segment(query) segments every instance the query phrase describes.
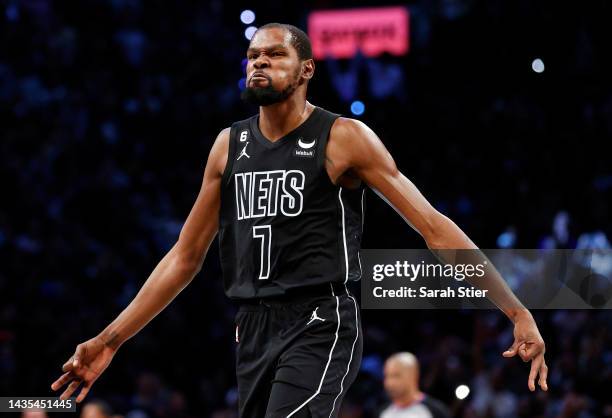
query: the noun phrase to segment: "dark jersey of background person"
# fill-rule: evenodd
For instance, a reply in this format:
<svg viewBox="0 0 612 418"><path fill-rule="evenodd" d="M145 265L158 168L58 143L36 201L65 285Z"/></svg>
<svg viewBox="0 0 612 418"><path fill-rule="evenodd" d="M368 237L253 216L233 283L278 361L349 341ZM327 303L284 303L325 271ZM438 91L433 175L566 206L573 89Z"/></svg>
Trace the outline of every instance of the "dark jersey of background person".
<svg viewBox="0 0 612 418"><path fill-rule="evenodd" d="M392 404L383 409L378 418L451 418L451 415L447 407L440 401L427 395L421 400L404 407Z"/></svg>
<svg viewBox="0 0 612 418"><path fill-rule="evenodd" d="M222 180L219 231L219 242L225 292L232 300L281 296L305 287L358 280L361 274L359 251L362 233L364 185L352 190L333 184L325 168L325 149L332 124L338 115L317 107L302 124L280 139L271 141L264 137L259 128L259 114L231 125L228 159Z"/></svg>

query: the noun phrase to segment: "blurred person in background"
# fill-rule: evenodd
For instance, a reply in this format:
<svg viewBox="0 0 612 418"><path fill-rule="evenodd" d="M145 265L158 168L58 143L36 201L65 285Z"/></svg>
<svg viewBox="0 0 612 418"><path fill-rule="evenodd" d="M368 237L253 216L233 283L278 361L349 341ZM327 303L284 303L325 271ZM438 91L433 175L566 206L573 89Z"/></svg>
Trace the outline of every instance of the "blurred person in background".
<svg viewBox="0 0 612 418"><path fill-rule="evenodd" d="M399 352L389 357L386 361L384 367L384 387L387 394L392 403L381 412L380 418L450 418L451 416L449 411L443 403L421 391L419 387L419 363L417 358L410 352Z"/></svg>
<svg viewBox="0 0 612 418"><path fill-rule="evenodd" d="M23 411L21 415L21 418L48 418L48 414L44 411L40 410L36 410L32 409L34 410Z"/></svg>
<svg viewBox="0 0 612 418"><path fill-rule="evenodd" d="M80 418L120 418L120 416L115 416L110 405L106 402L97 398L86 403L83 408L81 412Z"/></svg>

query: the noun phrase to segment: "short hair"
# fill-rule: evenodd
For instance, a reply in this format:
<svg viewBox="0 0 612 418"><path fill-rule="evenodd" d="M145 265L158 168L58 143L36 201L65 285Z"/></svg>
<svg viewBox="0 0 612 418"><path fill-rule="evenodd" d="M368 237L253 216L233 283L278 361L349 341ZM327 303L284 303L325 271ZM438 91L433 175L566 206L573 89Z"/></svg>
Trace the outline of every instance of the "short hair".
<svg viewBox="0 0 612 418"><path fill-rule="evenodd" d="M418 360L414 354L407 352L399 352L391 355L386 361L394 361L399 362L402 366L407 367L415 367L417 371L419 368L419 364Z"/></svg>
<svg viewBox="0 0 612 418"><path fill-rule="evenodd" d="M105 401L101 399L94 398L89 403L88 401L87 405L92 405L98 407L98 408L103 415L110 417L113 413L113 411L110 405Z"/></svg>
<svg viewBox="0 0 612 418"><path fill-rule="evenodd" d="M305 32L293 25L273 22L266 24L258 28L258 30L264 29L275 28L281 28L287 31L291 34L291 45L296 49L299 59L302 60L313 59L312 49L310 40L308 36Z"/></svg>

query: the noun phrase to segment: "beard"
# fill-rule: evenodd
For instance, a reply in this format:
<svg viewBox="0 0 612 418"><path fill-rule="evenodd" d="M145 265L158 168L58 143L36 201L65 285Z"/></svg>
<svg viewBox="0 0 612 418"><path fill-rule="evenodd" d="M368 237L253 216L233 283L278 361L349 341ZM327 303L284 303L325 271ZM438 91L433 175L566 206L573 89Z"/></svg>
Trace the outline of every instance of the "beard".
<svg viewBox="0 0 612 418"><path fill-rule="evenodd" d="M285 101L296 89L298 85L298 81L297 79L282 90L275 89L272 84L272 80L269 76L264 75L268 81L268 85L265 87L246 87L241 94L241 99L248 103L259 106L266 106Z"/></svg>

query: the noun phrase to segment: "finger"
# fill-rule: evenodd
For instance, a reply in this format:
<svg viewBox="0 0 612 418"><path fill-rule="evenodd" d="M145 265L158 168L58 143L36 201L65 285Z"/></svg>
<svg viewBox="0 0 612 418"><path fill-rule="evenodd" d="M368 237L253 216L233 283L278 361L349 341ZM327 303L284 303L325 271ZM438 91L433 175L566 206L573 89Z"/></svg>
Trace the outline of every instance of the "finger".
<svg viewBox="0 0 612 418"><path fill-rule="evenodd" d="M78 403L82 402L87 395L93 383L93 381L86 383L81 390L77 398L76 397L76 402Z"/></svg>
<svg viewBox="0 0 612 418"><path fill-rule="evenodd" d="M79 367L79 366L85 354L85 348L83 344L79 344L76 349L76 351L74 355L73 364L73 368Z"/></svg>
<svg viewBox="0 0 612 418"><path fill-rule="evenodd" d="M528 358L531 359L544 352L544 347L543 343L538 342L534 342L532 343L526 343L525 353Z"/></svg>
<svg viewBox="0 0 612 418"><path fill-rule="evenodd" d="M64 364L62 367L62 371L66 372L72 370L73 366L72 364L73 362L74 356L71 356Z"/></svg>
<svg viewBox="0 0 612 418"><path fill-rule="evenodd" d="M548 368L545 362L546 361L542 361L542 364L540 368L539 376L539 384L542 390L547 391L548 387L547 384L547 380Z"/></svg>
<svg viewBox="0 0 612 418"><path fill-rule="evenodd" d="M67 382L71 380L71 373L73 372L67 372L60 376L56 381L52 383L51 388L53 391L57 390L66 384Z"/></svg>
<svg viewBox="0 0 612 418"><path fill-rule="evenodd" d="M504 352L501 354L505 357L512 357L516 355L519 344L520 344L518 340L515 340L511 346L510 348L509 348Z"/></svg>
<svg viewBox="0 0 612 418"><path fill-rule="evenodd" d="M72 393L76 390L81 383L83 381L79 380L74 380L67 388L62 394L60 397L60 400L65 400L71 397Z"/></svg>
<svg viewBox="0 0 612 418"><path fill-rule="evenodd" d="M527 343L523 343L519 348L518 351L519 355L523 361L523 362L527 362L531 360L531 358L528 353Z"/></svg>
<svg viewBox="0 0 612 418"><path fill-rule="evenodd" d="M537 356L532 362L528 380L528 386L530 391L535 391L535 379L537 375L541 365L543 361L543 356Z"/></svg>

